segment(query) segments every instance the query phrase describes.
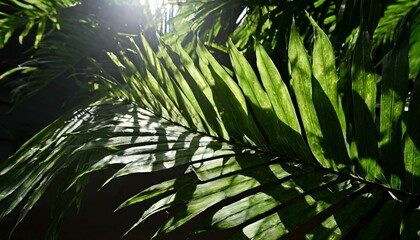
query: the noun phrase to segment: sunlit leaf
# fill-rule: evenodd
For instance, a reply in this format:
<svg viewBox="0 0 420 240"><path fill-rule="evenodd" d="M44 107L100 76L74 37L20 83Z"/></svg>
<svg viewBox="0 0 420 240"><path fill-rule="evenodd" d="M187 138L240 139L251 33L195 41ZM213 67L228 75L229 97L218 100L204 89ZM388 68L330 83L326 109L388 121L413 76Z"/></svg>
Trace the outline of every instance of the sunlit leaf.
<svg viewBox="0 0 420 240"><path fill-rule="evenodd" d="M296 97L297 103L304 127L304 128L308 143L312 152L320 163L324 166L331 168L332 164L327 157L326 149L322 147L323 135L320 127L319 122L312 97L313 93L312 88L312 73L311 68L306 50L304 47L296 28L293 23L291 35L290 36L289 52L288 53L290 64L291 78L291 85Z"/></svg>
<svg viewBox="0 0 420 240"><path fill-rule="evenodd" d="M327 36L310 16L309 19L314 27L315 31L315 39L312 56L312 68L314 80L312 78L312 98L319 121L319 124L323 134L325 143L324 147L327 151L328 157L334 159L339 168L350 168L352 164L350 158L348 157L347 144L345 139L346 127L344 112L341 106L340 100L338 96L338 91L337 87L338 81L337 71L335 65L335 57L333 48Z"/></svg>
<svg viewBox="0 0 420 240"><path fill-rule="evenodd" d="M287 140L290 145L301 160L309 161L312 157L306 144L303 139L298 119L288 90L286 85L283 81L276 67L262 46L259 45L256 52L257 56L257 65L262 83L271 103L279 122L277 127L282 135L288 135Z"/></svg>

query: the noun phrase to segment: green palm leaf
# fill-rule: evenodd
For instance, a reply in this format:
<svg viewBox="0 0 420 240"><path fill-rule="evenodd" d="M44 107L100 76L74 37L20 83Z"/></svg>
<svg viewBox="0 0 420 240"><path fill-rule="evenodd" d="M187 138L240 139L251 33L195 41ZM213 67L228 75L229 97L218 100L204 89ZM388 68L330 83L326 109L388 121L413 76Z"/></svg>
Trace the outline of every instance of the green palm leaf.
<svg viewBox="0 0 420 240"><path fill-rule="evenodd" d="M130 174L166 171L173 173L162 182L146 188L121 204L120 209L142 202L151 203L129 231L159 212L168 211L168 217L156 232L155 238L173 238L177 230L186 229L187 235L180 238L199 238L215 231L229 231L231 239L339 239L343 238L366 239L391 239L416 236L420 228L416 223L419 218L417 113L414 109L418 104L418 86L417 81L407 115L403 110L406 93L395 81L402 66L401 81L408 82L408 46L407 39L393 49L384 61L383 68L379 129L382 134L381 159L372 154L364 154L357 131L365 124L371 127L372 122L362 118L345 116L344 111L357 115L360 108L367 108L372 119L372 87L365 92L360 85L373 83L368 69L358 66L360 61L370 62L368 57L354 58L353 87L354 98L361 97L352 110L343 111L338 87L334 51L327 36L313 20L316 39L312 53L307 51L295 25L291 27L288 55L290 66L291 84L285 83L269 56L261 46L257 46L257 65L255 69L230 41L227 47L233 71L222 65L198 39L196 62L178 44L169 46L161 42L154 49L143 36L131 41L130 47L109 55L121 74L120 83L106 74L96 76L104 89L109 89L108 95L62 117L43 130L0 166L0 200L6 207L0 211L1 218L7 215L23 201L24 205L20 212L19 223L60 173L65 175L59 193L59 201L66 191L74 191L74 197L62 202L64 207L56 216L50 234L54 235L63 212L73 203L79 204L83 190L91 173L114 166L118 168L105 184ZM364 168L357 157L350 159L347 136L356 136L357 148L361 157L368 157L377 167L369 171ZM365 49L363 35L356 50L362 54ZM390 148L398 145L400 152L391 153ZM374 174L384 168L385 178ZM395 161L399 168L393 169L389 160ZM405 138L404 146L396 140Z"/></svg>

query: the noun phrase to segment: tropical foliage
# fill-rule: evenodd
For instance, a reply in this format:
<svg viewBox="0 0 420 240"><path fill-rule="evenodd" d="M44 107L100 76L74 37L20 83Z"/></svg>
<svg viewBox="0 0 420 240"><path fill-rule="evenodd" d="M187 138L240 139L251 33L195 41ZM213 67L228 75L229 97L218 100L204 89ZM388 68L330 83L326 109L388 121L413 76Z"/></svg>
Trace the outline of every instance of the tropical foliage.
<svg viewBox="0 0 420 240"><path fill-rule="evenodd" d="M23 202L18 223L25 217L52 183L64 175L57 200L57 207L48 237L54 239L65 211L73 204L81 205L84 190L93 172L118 168L104 185L128 175L161 171L167 174L164 180L145 189L121 204L117 209L128 208L143 201L150 206L129 229L141 227L141 223L160 212L167 211L168 215L153 237L170 239L179 238L201 239L217 231L226 231L225 238L236 239L414 239L419 237L420 202L420 96L418 31L420 7L418 1L400 1L381 3L374 1L317 1L313 4L302 1L179 1L179 15L167 20L173 30L154 35L143 33L122 38L119 50L104 48L115 69L105 60L96 56L81 56L79 49L68 53L83 57L95 57L90 66L95 69L86 77L97 94L77 109L56 120L25 144L0 167L0 201L6 207L0 210L0 219L9 214ZM178 229L187 229L187 236L178 236ZM84 48L86 44L76 39L73 44ZM245 10L244 20L235 20ZM35 69L32 74L43 74L42 69ZM10 72L4 75L12 79L14 73ZM60 44L52 41L50 48ZM395 29L395 34L390 35L390 29ZM70 192L72 197L62 197Z"/></svg>

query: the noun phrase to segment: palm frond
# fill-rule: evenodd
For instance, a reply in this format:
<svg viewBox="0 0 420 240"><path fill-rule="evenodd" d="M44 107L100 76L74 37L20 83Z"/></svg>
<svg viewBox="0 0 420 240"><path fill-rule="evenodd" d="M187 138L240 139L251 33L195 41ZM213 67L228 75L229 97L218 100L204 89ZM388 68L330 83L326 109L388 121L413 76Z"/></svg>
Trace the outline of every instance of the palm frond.
<svg viewBox="0 0 420 240"><path fill-rule="evenodd" d="M194 46L193 35L198 35L205 44L218 50L226 51L225 44L228 38L232 38L238 49L249 49L251 54L258 44L263 45L270 55L287 48L292 18L305 39L305 43L311 40L311 32L306 20L305 11L311 15L322 29L327 29L327 34L333 34L333 41L336 41L335 47L341 46L352 33L353 29L357 28L362 21L369 24L369 30L373 31L386 6L379 1L372 1L368 2L362 1L315 1L310 3L305 1L262 1L258 0L244 1L184 1L174 0L167 3L179 6L179 12L174 18L167 20L168 24L173 24L175 31L171 31L166 36L167 40L178 39L183 42L185 47L192 49L190 45Z"/></svg>
<svg viewBox="0 0 420 240"><path fill-rule="evenodd" d="M99 36L96 24L92 19L76 18L68 18L61 21L61 31L56 31L45 38L39 45L39 47L31 58L18 66L6 72L0 76L0 80L14 86L11 96L14 103L18 103L32 96L38 92L44 87L54 81L59 80L65 82L69 76L80 77L80 73L89 74L82 68L87 68L87 57L102 51L102 47L91 40Z"/></svg>
<svg viewBox="0 0 420 240"><path fill-rule="evenodd" d="M399 41L400 38L405 37L409 39L409 64L410 68L409 73L411 79L414 79L420 66L418 61L420 54L417 38L420 24L419 18L420 10L420 3L417 1L396 1L389 5L388 5L383 17L379 21L378 25L373 34L373 47L376 48L382 45L387 46L395 44ZM402 36L401 29L403 29L405 25L410 25L410 34Z"/></svg>
<svg viewBox="0 0 420 240"><path fill-rule="evenodd" d="M418 234L419 204L419 179L418 114L415 109L418 104L418 80L406 115L403 110L408 90L408 38L396 45L385 60L382 68L381 99L378 119L373 112L376 79L371 72L370 41L362 31L358 38L351 66L350 98L354 102L347 110L339 91L334 52L331 42L314 20L310 19L316 38L311 52L306 49L294 24L291 29L288 51L291 80L290 84L283 81L272 60L260 44L256 49L257 66L255 70L231 41L227 47L232 66L231 72L221 64L197 38L197 61L193 60L179 44L167 44L158 37L158 47L151 46L144 36L131 40L131 46L109 55L120 71L123 84L104 73L96 76L109 91L108 96L63 117L46 128L25 145L12 157L0 166L0 199L7 207L1 211L1 218L10 213L26 197L26 202L18 222L24 217L55 178L62 172L66 176L61 191L72 190L77 192L70 202L80 202L81 191L91 173L116 165L120 168L105 183L132 174L159 171L179 171L179 175L173 176L140 192L120 205L119 209L148 200L153 202L131 229L138 226L158 212L169 211L169 217L156 233L155 238L173 237L177 230L186 228L190 238L199 238L215 231L230 230L232 239L328 239L332 238L385 239L412 237ZM370 126L381 132L381 138L370 137L365 142L363 129ZM378 146L377 150L367 151L364 142ZM358 117L361 111L369 113L366 118ZM397 85L397 78L405 83Z"/></svg>
<svg viewBox="0 0 420 240"><path fill-rule="evenodd" d="M394 38L394 34L398 24L402 19L406 17L408 13L418 5L419 1L411 1L399 0L389 5L385 11L384 16L380 20L376 29L373 35L374 43L375 47L380 44L392 41Z"/></svg>
<svg viewBox="0 0 420 240"><path fill-rule="evenodd" d="M59 29L59 25L57 16L59 8L64 8L71 7L77 4L80 1L74 0L44 1L19 1L8 0L0 2L0 6L2 6L2 10L0 12L0 49L4 47L14 32L22 28L24 29L19 35L19 42L22 44L24 38L36 27L36 31L34 43L34 47L36 48L42 39L46 29L47 22L52 22Z"/></svg>

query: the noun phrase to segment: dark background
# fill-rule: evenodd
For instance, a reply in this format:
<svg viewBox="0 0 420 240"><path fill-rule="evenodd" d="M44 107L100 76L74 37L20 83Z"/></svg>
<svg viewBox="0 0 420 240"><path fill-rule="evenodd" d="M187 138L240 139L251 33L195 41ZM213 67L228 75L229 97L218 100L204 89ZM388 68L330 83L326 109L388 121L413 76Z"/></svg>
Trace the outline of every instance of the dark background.
<svg viewBox="0 0 420 240"><path fill-rule="evenodd" d="M75 206L70 209L63 222L59 237L60 240L75 239L121 239L125 232L138 220L145 209L144 205L121 210L114 214L114 210L125 200L154 183L162 181L160 173L151 175L134 175L119 179L98 191L105 180L112 175L113 171L104 172L93 174L85 194L81 207L78 212ZM23 144L33 136L64 113L70 110L88 98L90 93L82 88L71 78L62 77L52 81L32 96L25 97L22 101L16 102L12 95L15 88L26 79L6 78L0 81L0 163L10 156ZM58 184L48 190L16 229L10 239L15 240L34 240L43 239L51 222L51 208L56 198L56 192ZM27 60L36 52L33 48L34 31L24 41L22 45L18 42L18 34L13 35L5 47L0 50L0 75L6 71L15 67ZM73 8L69 11L90 12L107 23L120 25L115 27L132 28L139 32L139 28L133 28L139 19L138 14L126 14L121 17L120 10L126 10L99 4L98 1L87 1L83 6ZM145 222L142 227L135 229L122 239L150 239L158 225L153 221L157 216L153 216L150 221ZM0 223L0 240L8 239L19 215L18 209L24 206L18 206L13 213L5 217ZM117 44L108 41L103 43L102 50L110 50L108 44L117 49ZM103 52L93 52L91 56L100 57ZM125 19L128 17L135 17L132 19ZM165 217L164 213L158 216ZM17 33L24 29L18 29Z"/></svg>

